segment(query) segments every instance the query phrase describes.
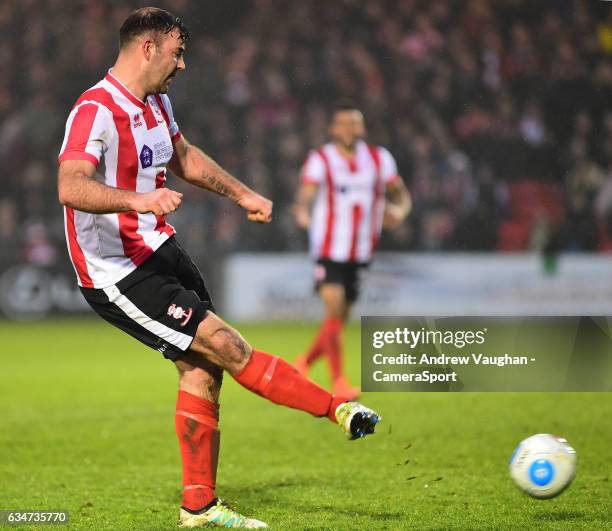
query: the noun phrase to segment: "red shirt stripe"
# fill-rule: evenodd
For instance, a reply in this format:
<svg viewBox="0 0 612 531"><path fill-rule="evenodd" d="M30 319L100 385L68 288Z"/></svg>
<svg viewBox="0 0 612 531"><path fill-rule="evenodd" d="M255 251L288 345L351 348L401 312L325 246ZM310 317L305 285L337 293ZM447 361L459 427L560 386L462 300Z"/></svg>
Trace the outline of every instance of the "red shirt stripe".
<svg viewBox="0 0 612 531"><path fill-rule="evenodd" d="M66 220L66 224L70 254L77 274L83 287L88 288L93 288L94 285L88 271L85 256L78 242L77 237L74 219L74 209L65 206Z"/></svg>
<svg viewBox="0 0 612 531"><path fill-rule="evenodd" d="M307 184L319 184L319 182L317 179L310 177L306 175L302 175L300 178L301 182Z"/></svg>
<svg viewBox="0 0 612 531"><path fill-rule="evenodd" d="M143 114L148 131L149 130L153 128L158 126L158 123L156 118L149 104L147 104L143 112Z"/></svg>
<svg viewBox="0 0 612 531"><path fill-rule="evenodd" d="M376 176L374 184L374 197L372 213L371 236L371 251L373 253L378 243L379 233L378 229L379 219L379 205L382 193L382 179L380 155L376 146L372 145L368 145L368 149L375 165L376 169Z"/></svg>
<svg viewBox="0 0 612 531"><path fill-rule="evenodd" d="M60 162L67 160L90 160L96 167L99 163L98 159L85 151L98 110L98 106L90 103L81 106L74 117L64 150L59 158Z"/></svg>
<svg viewBox="0 0 612 531"><path fill-rule="evenodd" d="M170 134L170 121L169 116L163 104L163 101L160 95L154 95L157 102ZM172 143L176 143L181 137L180 131L179 131L173 135L171 135L171 139Z"/></svg>
<svg viewBox="0 0 612 531"><path fill-rule="evenodd" d="M336 151L341 158L346 161L347 164L351 173L356 173L358 170L358 166L356 160L356 154L350 156L346 154L336 145L334 145Z"/></svg>
<svg viewBox="0 0 612 531"><path fill-rule="evenodd" d="M86 160L90 162L96 167L100 164L97 158L89 153L85 152L70 151L68 152L64 151L58 158L59 162L62 162L68 160Z"/></svg>
<svg viewBox="0 0 612 531"><path fill-rule="evenodd" d="M358 204L354 204L352 212L352 233L350 253L349 257L350 261L355 262L357 261L357 254L358 232L361 222L363 215L363 210L362 205Z"/></svg>
<svg viewBox="0 0 612 531"><path fill-rule="evenodd" d="M144 110L146 106L144 102L140 100L133 94L121 83L111 74L109 73L105 76L105 80L112 84L116 88L131 102L137 106Z"/></svg>
<svg viewBox="0 0 612 531"><path fill-rule="evenodd" d="M166 223L166 215L155 215L157 221L155 229L157 231L165 233L171 236L175 233L172 227ZM156 189L163 188L166 180L165 171L160 171L156 176Z"/></svg>
<svg viewBox="0 0 612 531"><path fill-rule="evenodd" d="M320 255L323 258L329 258L330 256L333 237L335 216L334 187L331 171L331 167L328 159L323 149L319 149L318 152L324 163L326 172L327 196L327 211L326 230Z"/></svg>
<svg viewBox="0 0 612 531"><path fill-rule="evenodd" d="M170 122L169 117L163 103L161 96L157 95L154 95L155 99L159 107L163 117L168 127L170 126Z"/></svg>

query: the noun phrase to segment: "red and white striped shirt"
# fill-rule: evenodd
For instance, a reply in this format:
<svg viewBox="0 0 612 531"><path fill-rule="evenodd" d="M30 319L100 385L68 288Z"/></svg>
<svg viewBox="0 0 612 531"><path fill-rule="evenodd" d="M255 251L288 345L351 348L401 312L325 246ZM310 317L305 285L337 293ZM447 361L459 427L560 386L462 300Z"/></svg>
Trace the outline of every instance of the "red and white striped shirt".
<svg viewBox="0 0 612 531"><path fill-rule="evenodd" d="M173 145L181 136L174 118L169 98L164 94L149 96L143 103L109 72L105 78L81 95L68 117L65 135L58 161L73 160L90 160L98 169L97 180L111 187L140 192L150 192L163 186L166 179L166 166L173 154ZM90 288L106 288L118 282L146 260L175 232L173 227L165 222L165 216L128 212L105 214L94 214L64 207L65 227L69 253L80 286Z"/></svg>
<svg viewBox="0 0 612 531"><path fill-rule="evenodd" d="M359 141L356 146L354 155L351 160L341 153L335 144L329 143L317 150L311 151L303 166L301 178L303 182L319 184L319 189L314 203L309 234L311 256L316 259L327 259L338 262L355 262L362 263L370 261L380 235L384 213L385 195L385 188L387 184L399 178L396 163L391 154L384 148L367 144L363 141Z"/></svg>

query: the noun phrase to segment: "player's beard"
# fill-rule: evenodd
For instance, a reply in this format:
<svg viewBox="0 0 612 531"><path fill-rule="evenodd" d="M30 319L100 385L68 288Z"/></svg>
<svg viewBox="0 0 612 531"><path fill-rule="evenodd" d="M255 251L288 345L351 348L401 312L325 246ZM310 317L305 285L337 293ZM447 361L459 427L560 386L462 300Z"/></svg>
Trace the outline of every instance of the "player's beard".
<svg viewBox="0 0 612 531"><path fill-rule="evenodd" d="M164 79L164 80L161 84L161 85L160 89L158 93L160 93L164 94L168 92L172 79L174 79L175 75L176 75L176 71Z"/></svg>

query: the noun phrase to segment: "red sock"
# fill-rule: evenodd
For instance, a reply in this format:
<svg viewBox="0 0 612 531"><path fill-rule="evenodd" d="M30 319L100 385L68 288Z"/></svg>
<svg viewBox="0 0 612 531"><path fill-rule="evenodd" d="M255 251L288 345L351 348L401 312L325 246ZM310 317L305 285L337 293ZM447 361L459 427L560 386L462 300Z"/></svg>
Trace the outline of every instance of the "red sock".
<svg viewBox="0 0 612 531"><path fill-rule="evenodd" d="M218 405L212 402L189 393L185 391L179 390L176 408L175 426L178 437L183 466L183 497L182 506L187 509L195 511L204 507L215 499L215 488L220 438L220 433L217 428L218 416Z"/></svg>
<svg viewBox="0 0 612 531"><path fill-rule="evenodd" d="M343 358L341 336L343 325L343 321L339 318L327 318L325 322L327 331L324 337L323 344L323 349L327 358L330 370L332 381L336 381L342 374L342 364Z"/></svg>
<svg viewBox="0 0 612 531"><path fill-rule="evenodd" d="M322 325L314 341L305 355L306 362L309 366L320 357L323 352L322 343L323 338L325 331Z"/></svg>
<svg viewBox="0 0 612 531"><path fill-rule="evenodd" d="M332 422L336 422L335 411L338 405L347 401L347 399L334 396L310 380L301 375L293 366L282 359L254 349L250 358L243 370L233 378L246 388L257 394L266 398L275 403L307 412L319 417L327 416Z"/></svg>
<svg viewBox="0 0 612 531"><path fill-rule="evenodd" d="M321 324L315 340L306 354L306 361L308 365L310 365L323 354L326 340L330 330L334 328L335 324L336 318L326 318Z"/></svg>
<svg viewBox="0 0 612 531"><path fill-rule="evenodd" d="M310 348L306 354L306 361L309 365L319 358L323 352L323 345L327 331L327 318L321 324L319 328L318 332L314 341Z"/></svg>

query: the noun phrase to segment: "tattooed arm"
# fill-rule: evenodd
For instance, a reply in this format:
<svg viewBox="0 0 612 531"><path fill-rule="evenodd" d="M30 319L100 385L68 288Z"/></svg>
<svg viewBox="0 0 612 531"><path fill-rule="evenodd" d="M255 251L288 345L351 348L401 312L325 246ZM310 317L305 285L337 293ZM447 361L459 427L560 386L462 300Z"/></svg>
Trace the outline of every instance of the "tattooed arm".
<svg viewBox="0 0 612 531"><path fill-rule="evenodd" d="M181 137L174 145L174 154L168 166L173 173L191 184L229 198L247 211L248 220L263 223L271 222L272 202L260 195L232 176L201 150Z"/></svg>
<svg viewBox="0 0 612 531"><path fill-rule="evenodd" d="M182 198L182 194L167 188L162 188L146 193L118 189L99 182L95 178L96 167L88 160L65 160L60 163L58 175L58 194L60 203L67 207L86 212L100 214L133 211L162 215L170 213L179 208Z"/></svg>

